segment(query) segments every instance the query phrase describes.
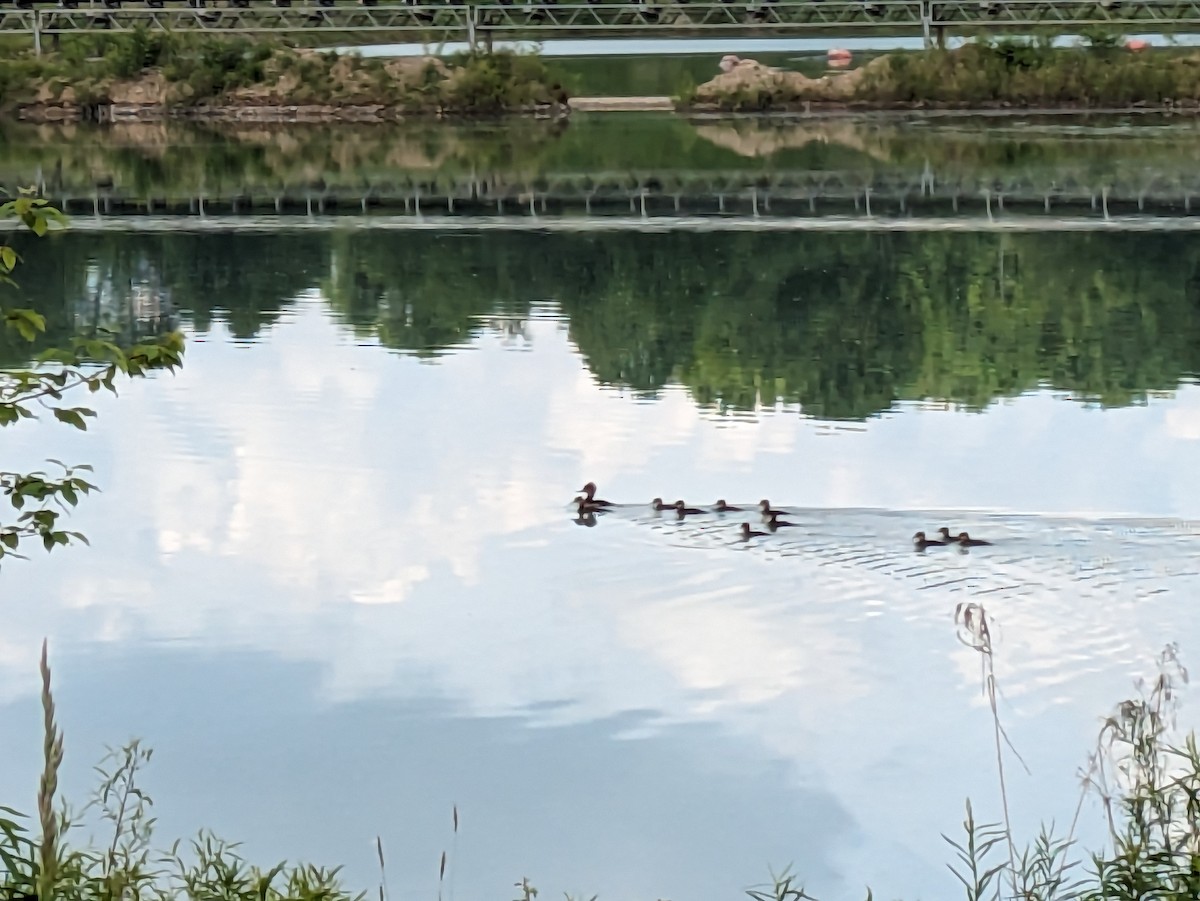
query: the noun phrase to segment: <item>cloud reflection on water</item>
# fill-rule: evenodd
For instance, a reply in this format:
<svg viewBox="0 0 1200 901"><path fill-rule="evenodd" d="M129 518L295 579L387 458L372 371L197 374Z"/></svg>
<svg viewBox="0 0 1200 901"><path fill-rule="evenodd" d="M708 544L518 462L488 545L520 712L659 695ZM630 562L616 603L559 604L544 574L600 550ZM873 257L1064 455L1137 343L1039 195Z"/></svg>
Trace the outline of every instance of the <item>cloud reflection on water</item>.
<svg viewBox="0 0 1200 901"><path fill-rule="evenodd" d="M57 650L67 733L115 742L133 730L176 757L159 792L166 803L185 780L189 808L172 821L197 826L207 812L269 854L343 855L368 880L367 844L377 828L421 845L419 817L397 823L394 798L407 792L427 814L452 795L511 858L481 848L459 890L523 863L521 847L556 878L579 872L600 895L735 888L759 877L787 843L820 884L912 895L940 886L938 832L953 829L964 793L995 798L986 767L988 726L978 693L978 660L952 640L953 592L924 591L887 573L662 539L662 534L617 517L590 531L571 526L564 503L588 477L620 501L679 494L693 502L759 498L816 508L1003 509L1060 516L1118 511L1152 517L1200 517L1200 476L1192 463L1200 427L1200 393L1193 385L1141 407L1099 412L1041 393L1000 403L983 415L906 406L857 430L832 430L787 411L731 423L699 412L681 389L645 404L596 385L555 320L530 321L531 353L510 353L489 333L432 366L349 341L318 300L309 297L250 348L229 344L219 330L192 346L182 374L128 386L85 437L38 425L11 433L19 455L95 460L104 490L74 517L95 546L5 569L7 626L0 644L0 695L17 711L31 708L37 647L44 634ZM1196 628L1178 593L1086 605L1068 591L1070 573L1047 571L1045 593L993 601L1002 641L997 664L1012 735L1035 772L1014 789L1028 818L1063 815L1095 721L1167 642ZM902 551L914 527L905 517L845 519L827 513L835 530L871 522L863 543ZM335 785L355 799L329 823L294 824L298 785L336 807ZM277 736L301 733L260 755L237 731L261 714ZM606 842L641 847L647 856L626 878ZM457 748L451 785L420 747ZM985 567L984 555L932 565ZM16 750L30 735L5 735L0 750ZM138 672L160 686L137 693ZM74 767L92 750L77 739Z"/></svg>

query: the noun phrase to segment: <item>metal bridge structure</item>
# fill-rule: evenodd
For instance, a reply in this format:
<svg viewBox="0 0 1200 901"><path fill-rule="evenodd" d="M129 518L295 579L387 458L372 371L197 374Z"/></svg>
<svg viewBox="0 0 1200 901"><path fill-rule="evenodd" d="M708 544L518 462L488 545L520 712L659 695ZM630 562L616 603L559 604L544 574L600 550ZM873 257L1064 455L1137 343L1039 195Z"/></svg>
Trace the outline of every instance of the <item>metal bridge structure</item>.
<svg viewBox="0 0 1200 901"><path fill-rule="evenodd" d="M284 179L238 180L145 190L71 179L41 185L42 194L74 218L158 216L344 217L376 214L555 218L620 216L650 219L682 216L735 217L759 219L837 215L908 217L970 215L996 216L1007 212L1095 217L1141 213L1200 219L1200 169L1136 170L1101 176L1085 168L1057 167L1015 172L939 172L926 167L838 171L734 171L698 172L667 170L632 173L560 173L529 177L394 173L295 183Z"/></svg>
<svg viewBox="0 0 1200 901"><path fill-rule="evenodd" d="M1200 32L1200 0L823 0L631 0L627 2L559 3L548 0L514 0L492 3L431 2L420 0L405 5L371 0L191 0L58 0L58 5L41 4L40 0L0 0L0 34L29 34L39 50L47 37L102 31L116 33L142 29L233 35L339 35L428 42L463 41L472 47L498 40L633 36L663 38L729 35L744 37L850 36L877 33L922 36L928 45L948 30L1015 32L1042 30L1061 32L1096 26L1145 31Z"/></svg>

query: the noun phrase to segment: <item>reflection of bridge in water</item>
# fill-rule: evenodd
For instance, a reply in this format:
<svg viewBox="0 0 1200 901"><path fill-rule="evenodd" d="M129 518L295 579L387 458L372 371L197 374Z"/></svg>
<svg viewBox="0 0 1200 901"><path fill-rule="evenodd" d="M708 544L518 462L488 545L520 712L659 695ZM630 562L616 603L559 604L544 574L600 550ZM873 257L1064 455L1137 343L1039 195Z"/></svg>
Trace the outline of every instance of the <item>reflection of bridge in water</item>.
<svg viewBox="0 0 1200 901"><path fill-rule="evenodd" d="M73 216L209 215L359 215L370 212L424 216L584 217L600 219L610 216L652 218L694 216L762 219L831 216L894 217L997 216L1006 212L1097 217L1142 213L1187 217L1200 209L1200 171L1150 169L1111 174L1061 167L1019 172L939 171L925 168L836 171L750 171L551 174L520 178L509 175L487 177L416 174L302 183L283 180L234 181L144 192L133 188L45 185L45 195Z"/></svg>

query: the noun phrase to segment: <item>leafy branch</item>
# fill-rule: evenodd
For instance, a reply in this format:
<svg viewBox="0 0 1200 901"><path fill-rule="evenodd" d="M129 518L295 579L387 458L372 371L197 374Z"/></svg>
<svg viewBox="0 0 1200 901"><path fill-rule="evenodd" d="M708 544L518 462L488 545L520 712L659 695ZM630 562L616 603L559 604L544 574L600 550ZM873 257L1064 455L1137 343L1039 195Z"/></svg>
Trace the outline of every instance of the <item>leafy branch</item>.
<svg viewBox="0 0 1200 901"><path fill-rule="evenodd" d="M65 347L55 347L34 355L28 367L0 372L0 428L37 417L47 411L58 421L86 431L87 421L97 415L90 407L64 403L65 394L86 386L90 394L103 389L117 394L115 381L118 376L141 377L154 370L173 371L183 363L184 343L181 333L172 331L153 342L120 347L107 334L73 337ZM58 527L61 516L77 504L80 496L98 489L77 473L90 471L90 466L69 467L57 461L51 461L64 470L61 477L52 478L44 472L24 473L0 471L0 494L8 500L16 514L15 523L0 522L0 557L24 557L20 552L24 540L39 540L47 551L77 541L87 542L82 534ZM0 206L0 220L15 218L38 237L66 224L64 215L31 192L23 191L16 197ZM32 309L0 306L0 315L6 327L31 344L47 331L46 317ZM0 286L16 287L11 275L22 259L12 246L0 243Z"/></svg>

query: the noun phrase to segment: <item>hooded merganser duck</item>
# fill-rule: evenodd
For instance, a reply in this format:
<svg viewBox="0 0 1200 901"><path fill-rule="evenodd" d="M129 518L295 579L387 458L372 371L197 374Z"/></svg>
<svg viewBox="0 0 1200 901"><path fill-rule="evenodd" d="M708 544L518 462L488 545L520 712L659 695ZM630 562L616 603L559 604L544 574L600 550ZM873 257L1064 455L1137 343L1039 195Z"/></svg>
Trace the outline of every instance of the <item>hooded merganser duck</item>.
<svg viewBox="0 0 1200 901"><path fill-rule="evenodd" d="M935 546L943 546L947 543L939 540L933 540L927 539L924 531L919 531L913 535L913 541L914 549L918 551L923 551L926 547Z"/></svg>
<svg viewBox="0 0 1200 901"><path fill-rule="evenodd" d="M759 502L759 507L763 517L766 518L775 515L780 515L783 511L772 509L769 500L764 499Z"/></svg>
<svg viewBox="0 0 1200 901"><path fill-rule="evenodd" d="M677 500L673 506L677 513L681 518L686 515L693 515L706 513L706 511L698 508L686 507L684 500Z"/></svg>
<svg viewBox="0 0 1200 901"><path fill-rule="evenodd" d="M674 510L676 505L668 505L664 503L661 497L655 497L651 503L651 507L656 511Z"/></svg>
<svg viewBox="0 0 1200 901"><path fill-rule="evenodd" d="M767 533L760 531L752 530L748 522L743 522L740 532L742 540L748 540L754 537L764 537Z"/></svg>
<svg viewBox="0 0 1200 901"><path fill-rule="evenodd" d="M586 512L600 512L602 513L607 511L607 506L597 501L589 501L585 496L577 496L573 501L577 506L578 511L581 515Z"/></svg>
<svg viewBox="0 0 1200 901"><path fill-rule="evenodd" d="M716 503L714 507L715 512L721 513L730 512L741 512L741 508L728 505L724 499L719 499Z"/></svg>
<svg viewBox="0 0 1200 901"><path fill-rule="evenodd" d="M945 544L953 543L957 541L957 537L952 535L947 527L943 526L937 530L940 540Z"/></svg>
<svg viewBox="0 0 1200 901"><path fill-rule="evenodd" d="M595 494L597 490L597 485L593 482L589 482L580 490L583 491L589 504L599 507L615 506L612 502L595 498Z"/></svg>
<svg viewBox="0 0 1200 901"><path fill-rule="evenodd" d="M779 515L778 511L773 511L766 523L767 529L773 533L779 528L784 527L793 527L798 524L779 520Z"/></svg>
<svg viewBox="0 0 1200 901"><path fill-rule="evenodd" d="M963 547L986 546L991 546L993 542L977 539L972 539L966 531L959 534L955 540L956 543Z"/></svg>

